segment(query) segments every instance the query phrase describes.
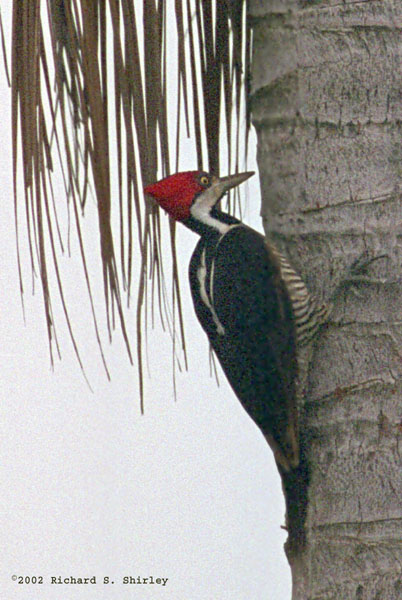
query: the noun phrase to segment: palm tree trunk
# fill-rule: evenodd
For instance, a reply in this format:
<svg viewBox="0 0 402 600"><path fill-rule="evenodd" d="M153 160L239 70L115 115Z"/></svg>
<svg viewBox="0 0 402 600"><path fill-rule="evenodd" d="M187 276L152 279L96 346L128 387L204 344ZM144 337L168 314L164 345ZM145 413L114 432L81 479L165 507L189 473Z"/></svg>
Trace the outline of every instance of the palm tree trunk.
<svg viewBox="0 0 402 600"><path fill-rule="evenodd" d="M387 256L369 266L368 280L355 285L339 299L329 325L317 342L309 374L308 392L303 402L304 428L310 473L306 550L292 560L293 600L357 600L402 598L402 480L400 440L402 432L401 408L402 392L402 301L400 271L402 243L401 227L402 123L402 3L398 0L355 2L276 0L249 0L254 39L251 115L258 134L258 155L263 201L263 217L266 230L288 255L314 293L326 296L338 275L366 249Z"/></svg>

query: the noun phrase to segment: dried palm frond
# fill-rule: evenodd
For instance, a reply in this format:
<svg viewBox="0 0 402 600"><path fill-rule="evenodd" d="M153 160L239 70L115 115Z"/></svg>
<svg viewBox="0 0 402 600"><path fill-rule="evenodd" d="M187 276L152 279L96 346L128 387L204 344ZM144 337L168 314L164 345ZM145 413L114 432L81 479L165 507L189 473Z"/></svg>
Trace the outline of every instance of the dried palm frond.
<svg viewBox="0 0 402 600"><path fill-rule="evenodd" d="M72 341L79 361L83 367L64 295L59 266L59 252L64 250L57 209L52 190L53 165L57 157L64 180L68 209L74 225L92 310L95 333L106 369L88 269L86 244L83 225L88 195L92 189L95 195L108 332L111 337L117 316L129 356L133 361L123 308L123 296L132 294L134 262L140 264L137 288L137 352L142 398L142 333L150 276L152 301L158 300L162 318L178 321L182 349L185 345L175 244L175 228L172 222L170 228L173 282L171 316L167 316L158 209L143 200L141 188L175 168L179 170L182 132L193 137L198 167L218 173L223 139L229 158L229 168L233 156L237 168L239 157L239 133L244 103L242 96L249 66L250 32L247 26L245 0L106 0L13 0L11 73L14 198L17 236L21 235L19 227L24 211L31 265L41 282L51 356L57 344L49 272L53 270ZM111 187L112 154L116 155L118 195L112 198ZM23 210L17 190L17 168L22 168L25 202ZM113 227L113 216L118 213L120 226ZM173 101L176 107L175 118L171 118ZM174 129L176 140L172 145L171 133Z"/></svg>

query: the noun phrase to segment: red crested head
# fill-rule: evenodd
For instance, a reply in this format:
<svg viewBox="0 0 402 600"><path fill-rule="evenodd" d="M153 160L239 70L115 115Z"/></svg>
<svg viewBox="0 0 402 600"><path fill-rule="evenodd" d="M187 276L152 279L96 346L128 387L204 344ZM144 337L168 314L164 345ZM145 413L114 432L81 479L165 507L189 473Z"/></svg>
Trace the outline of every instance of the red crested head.
<svg viewBox="0 0 402 600"><path fill-rule="evenodd" d="M144 193L151 195L165 211L176 220L182 221L190 217L190 208L196 195L205 189L205 184L203 184L203 173L198 171L188 171L174 174L144 188Z"/></svg>

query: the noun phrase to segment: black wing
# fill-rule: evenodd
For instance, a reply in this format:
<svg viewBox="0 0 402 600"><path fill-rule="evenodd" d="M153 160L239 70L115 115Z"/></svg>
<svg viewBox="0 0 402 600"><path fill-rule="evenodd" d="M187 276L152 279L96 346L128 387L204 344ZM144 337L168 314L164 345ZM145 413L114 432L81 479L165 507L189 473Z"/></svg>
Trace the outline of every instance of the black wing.
<svg viewBox="0 0 402 600"><path fill-rule="evenodd" d="M286 471L297 466L299 458L298 449L296 390L297 367L294 325L290 300L280 274L280 267L275 254L270 251L262 235L243 225L233 228L217 242L201 239L193 255L190 265L190 281L196 313L209 338L232 388L248 413L262 430L273 450L277 461ZM204 258L209 276L205 279L203 298L200 294Z"/></svg>

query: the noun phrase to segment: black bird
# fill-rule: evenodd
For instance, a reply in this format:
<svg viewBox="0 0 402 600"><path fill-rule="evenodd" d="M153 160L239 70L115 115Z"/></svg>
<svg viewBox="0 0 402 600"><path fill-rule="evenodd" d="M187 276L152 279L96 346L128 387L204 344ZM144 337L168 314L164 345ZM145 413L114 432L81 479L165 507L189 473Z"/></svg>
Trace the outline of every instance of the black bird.
<svg viewBox="0 0 402 600"><path fill-rule="evenodd" d="M287 505L287 523L290 539L295 543L302 541L306 504L307 472L304 457L300 450L296 385L298 372L298 350L312 338L327 316L330 307L318 304L308 292L303 282L272 243L259 233L216 207L219 201L228 190L242 183L254 173L249 172L220 178L205 172L190 171L175 174L145 188L145 192L151 196L176 220L181 222L200 236L190 262L189 275L195 311L228 380L242 405L261 430L273 451L283 482Z"/></svg>

